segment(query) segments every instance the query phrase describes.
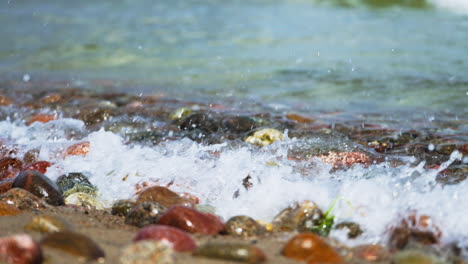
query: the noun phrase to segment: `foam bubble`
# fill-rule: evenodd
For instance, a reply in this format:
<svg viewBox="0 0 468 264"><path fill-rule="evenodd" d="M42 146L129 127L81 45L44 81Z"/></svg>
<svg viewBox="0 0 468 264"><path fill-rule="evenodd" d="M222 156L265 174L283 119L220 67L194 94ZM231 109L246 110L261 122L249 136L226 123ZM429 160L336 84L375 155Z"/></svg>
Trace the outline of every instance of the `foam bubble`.
<svg viewBox="0 0 468 264"><path fill-rule="evenodd" d="M464 0L431 0L431 3L437 7L446 9L459 13L468 14L468 1Z"/></svg>

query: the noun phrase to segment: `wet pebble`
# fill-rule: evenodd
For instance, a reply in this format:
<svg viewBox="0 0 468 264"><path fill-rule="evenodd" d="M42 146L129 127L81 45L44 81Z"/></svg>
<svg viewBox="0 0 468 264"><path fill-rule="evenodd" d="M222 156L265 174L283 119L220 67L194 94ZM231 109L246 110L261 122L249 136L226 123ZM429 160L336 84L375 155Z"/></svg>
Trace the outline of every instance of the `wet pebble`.
<svg viewBox="0 0 468 264"><path fill-rule="evenodd" d="M370 262L379 262L388 261L390 258L390 252L384 247L380 245L376 245L370 244L372 245L361 245L357 246L352 249L353 257L358 259Z"/></svg>
<svg viewBox="0 0 468 264"><path fill-rule="evenodd" d="M256 124L255 120L250 117L246 116L232 116L224 119L222 122L224 129L227 132L239 134L237 133L243 133L248 132L256 128L257 124Z"/></svg>
<svg viewBox="0 0 468 264"><path fill-rule="evenodd" d="M166 211L158 220L158 224L167 225L173 226L192 233L210 234L212 235L218 233L224 229L224 225L220 219L216 216L209 213L202 213L194 209L188 207L182 206L173 206Z"/></svg>
<svg viewBox="0 0 468 264"><path fill-rule="evenodd" d="M27 124L28 126L31 125L36 122L42 123L46 123L57 119L57 117L56 115L42 114L38 114L33 116L28 120Z"/></svg>
<svg viewBox="0 0 468 264"><path fill-rule="evenodd" d="M159 186L154 186L146 189L140 194L136 202L138 204L145 202L157 202L165 207L169 207L173 205L187 205L189 206L193 204L193 200L183 197L179 196L178 194L165 187Z"/></svg>
<svg viewBox="0 0 468 264"><path fill-rule="evenodd" d="M11 216L16 215L21 213L21 212L16 206L3 201L1 202L0 203L0 216Z"/></svg>
<svg viewBox="0 0 468 264"><path fill-rule="evenodd" d="M38 215L33 217L29 223L25 225L24 229L30 231L38 232L43 233L49 233L62 231L67 230L72 230L72 229L71 225L61 218L56 216L46 215Z"/></svg>
<svg viewBox="0 0 468 264"><path fill-rule="evenodd" d="M245 237L259 236L265 234L266 232L265 228L256 222L253 218L246 216L234 216L228 220L225 224L225 232L230 235Z"/></svg>
<svg viewBox="0 0 468 264"><path fill-rule="evenodd" d="M284 209L279 213L275 216L272 222L274 230L279 231L288 231L297 230L301 232L312 232L318 228L324 215L321 210L314 202L308 201L303 201L299 203L297 202L288 207Z"/></svg>
<svg viewBox="0 0 468 264"><path fill-rule="evenodd" d="M45 174L47 170L47 168L53 165L53 164L47 161L37 161L28 165L23 168L24 171L29 170L40 172L40 173Z"/></svg>
<svg viewBox="0 0 468 264"><path fill-rule="evenodd" d="M317 235L313 233L302 233L297 235L290 239L282 250L282 254L287 257L301 261L307 261L310 263L343 263L342 257L327 243L321 238Z"/></svg>
<svg viewBox="0 0 468 264"><path fill-rule="evenodd" d="M77 192L75 193L69 194L65 199L65 204L68 205L75 205L89 209L94 209L101 210L105 209L103 203L98 200L93 196L87 193L81 192Z"/></svg>
<svg viewBox="0 0 468 264"><path fill-rule="evenodd" d="M120 259L120 264L152 264L156 263L161 264L174 264L174 251L163 242L157 241L145 240L143 241L139 241L128 246L123 250Z"/></svg>
<svg viewBox="0 0 468 264"><path fill-rule="evenodd" d="M73 156L86 155L90 150L90 142L89 142L85 141L87 142L82 142L72 145L66 149L65 153L65 157L68 156Z"/></svg>
<svg viewBox="0 0 468 264"><path fill-rule="evenodd" d="M348 238L353 239L361 235L363 232L360 227L359 224L352 222L340 222L342 223L338 223L335 227L335 229L345 229L349 232L347 234Z"/></svg>
<svg viewBox="0 0 468 264"><path fill-rule="evenodd" d="M11 189L13 185L14 179L15 178L10 178L12 179L8 179L0 181L0 194L4 193Z"/></svg>
<svg viewBox="0 0 468 264"><path fill-rule="evenodd" d="M24 154L23 159L23 160L25 164L31 164L36 162L40 160L38 160L40 150L36 148L34 149L29 150Z"/></svg>
<svg viewBox="0 0 468 264"><path fill-rule="evenodd" d="M134 239L134 241L147 240L154 240L161 241L176 251L181 251L179 252L188 251L193 251L196 247L195 241L192 239L190 235L183 231L177 228L172 227L163 225L148 225L139 230L137 234Z"/></svg>
<svg viewBox="0 0 468 264"><path fill-rule="evenodd" d="M49 204L57 206L60 205L64 205L64 201L63 197L56 184L53 182L46 176L36 171L24 171L19 174L15 179L13 183L13 188L21 188L26 190L30 192L40 198L42 198Z"/></svg>
<svg viewBox="0 0 468 264"><path fill-rule="evenodd" d="M220 129L220 123L218 119L214 114L210 113L196 113L189 116L185 119L184 119L180 125L181 130L189 130L200 129L209 133L216 132Z"/></svg>
<svg viewBox="0 0 468 264"><path fill-rule="evenodd" d="M82 259L87 261L96 260L101 262L104 258L104 251L92 240L86 236L81 234L68 231L52 232L42 239L40 243L42 247L50 247L78 257Z"/></svg>
<svg viewBox="0 0 468 264"><path fill-rule="evenodd" d="M144 202L137 205L132 208L127 215L125 221L126 224L137 226L137 227L141 227L152 224L156 224L166 209L164 206L156 202Z"/></svg>
<svg viewBox="0 0 468 264"><path fill-rule="evenodd" d="M195 256L199 256L203 257L210 258L220 259L228 261L234 261L248 263L260 263L266 261L266 257L263 251L254 245L241 243L212 242L208 242L197 249L193 254Z"/></svg>
<svg viewBox="0 0 468 264"><path fill-rule="evenodd" d="M28 235L24 234L20 234L7 237L0 238L0 263L23 264L38 264L42 263L42 254L40 246Z"/></svg>
<svg viewBox="0 0 468 264"><path fill-rule="evenodd" d="M58 186L60 191L62 192L64 197L66 197L71 194L76 193L86 193L95 197L97 193L97 188L93 185L92 185L88 179L84 174L80 173L69 173L59 177L56 181L57 186Z"/></svg>
<svg viewBox="0 0 468 264"><path fill-rule="evenodd" d="M253 134L247 137L246 137L244 141L248 143L260 146L264 146L272 144L277 141L283 140L284 136L281 132L275 129L270 128L266 128L254 132Z"/></svg>
<svg viewBox="0 0 468 264"><path fill-rule="evenodd" d="M114 215L123 216L127 216L131 209L135 206L135 202L134 202L130 200L119 200L115 202L114 203L111 210L111 214Z"/></svg>
<svg viewBox="0 0 468 264"><path fill-rule="evenodd" d="M427 215L419 215L415 212L412 212L401 220L398 226L392 227L390 230L389 247L392 249L404 249L410 242L414 242L419 243L425 245L431 245L438 244L442 235L439 227L433 223L433 221L431 217Z"/></svg>
<svg viewBox="0 0 468 264"><path fill-rule="evenodd" d="M20 160L16 158L9 157L5 157L0 159L0 180L10 179L16 177L23 167L23 162Z"/></svg>
<svg viewBox="0 0 468 264"><path fill-rule="evenodd" d="M17 188L13 188L8 191L0 195L0 201L10 204L14 205L21 210L34 210L47 208L48 206L44 201L31 193L23 189Z"/></svg>
<svg viewBox="0 0 468 264"><path fill-rule="evenodd" d="M392 257L392 264L437 264L448 263L436 257L425 252L420 251L416 250L405 250L397 253Z"/></svg>
<svg viewBox="0 0 468 264"><path fill-rule="evenodd" d="M113 115L113 111L111 107L99 107L95 108L90 108L85 110L80 114L78 118L82 120L87 126L101 123L107 120Z"/></svg>

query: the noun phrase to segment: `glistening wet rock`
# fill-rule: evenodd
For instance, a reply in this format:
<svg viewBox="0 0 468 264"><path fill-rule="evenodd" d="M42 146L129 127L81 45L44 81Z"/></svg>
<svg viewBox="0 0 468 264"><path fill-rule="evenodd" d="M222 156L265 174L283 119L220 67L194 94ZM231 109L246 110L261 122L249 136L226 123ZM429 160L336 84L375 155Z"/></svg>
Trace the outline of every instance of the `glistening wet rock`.
<svg viewBox="0 0 468 264"><path fill-rule="evenodd" d="M51 181L48 177L36 171L24 171L19 174L15 179L13 183L13 188L21 188L26 190L30 192L40 198L42 198L49 204L57 206L60 205L64 205L64 201L63 197L56 184Z"/></svg>
<svg viewBox="0 0 468 264"><path fill-rule="evenodd" d="M225 231L228 235L232 235L242 237L246 237L259 236L265 234L266 232L265 228L256 222L254 219L247 216L234 216L229 219L225 224Z"/></svg>
<svg viewBox="0 0 468 264"><path fill-rule="evenodd" d="M174 251L163 242L159 241L143 240L145 241L139 241L130 245L123 249L119 262L121 264L152 264L156 263L161 264L174 264Z"/></svg>
<svg viewBox="0 0 468 264"><path fill-rule="evenodd" d="M307 261L310 263L344 263L342 257L327 243L321 238L317 235L313 233L302 233L297 235L290 239L282 250L282 254L286 257L301 261Z"/></svg>
<svg viewBox="0 0 468 264"><path fill-rule="evenodd" d="M89 209L94 209L101 210L105 209L103 203L98 200L97 199L97 198L87 193L81 192L77 192L69 195L65 198L65 204L68 205L75 205Z"/></svg>
<svg viewBox="0 0 468 264"><path fill-rule="evenodd" d="M28 235L24 234L20 234L7 237L0 238L0 263L23 264L39 264L43 262L42 254L40 246Z"/></svg>
<svg viewBox="0 0 468 264"><path fill-rule="evenodd" d="M97 193L97 188L89 181L87 175L86 177L83 173L75 172L74 173L70 173L60 176L56 181L56 183L63 195L65 197L71 194L79 192L87 193L95 197Z"/></svg>
<svg viewBox="0 0 468 264"><path fill-rule="evenodd" d="M105 256L104 251L92 240L86 236L81 234L68 231L61 231L52 233L43 238L40 243L42 247L50 247L64 252L84 259L88 261L95 260L103 260Z"/></svg>
<svg viewBox="0 0 468 264"><path fill-rule="evenodd" d="M52 166L53 164L47 161L38 161L33 163L32 163L28 165L23 168L24 171L30 170L37 171L43 174L46 173L48 167Z"/></svg>
<svg viewBox="0 0 468 264"><path fill-rule="evenodd" d="M1 201L0 204L0 216L11 216L16 215L21 213L21 212L16 206L3 201Z"/></svg>
<svg viewBox="0 0 468 264"><path fill-rule="evenodd" d="M139 230L134 239L134 241L147 240L152 240L161 241L176 251L193 251L196 247L195 241L192 239L190 235L180 229L169 226L161 225L148 225Z"/></svg>
<svg viewBox="0 0 468 264"><path fill-rule="evenodd" d="M62 231L69 230L73 230L72 226L63 219L59 217L50 215L38 215L33 217L29 223L25 226L25 230L43 233L49 233Z"/></svg>
<svg viewBox="0 0 468 264"><path fill-rule="evenodd" d="M218 233L224 229L224 225L220 219L216 216L209 213L202 213L194 209L188 207L180 206L173 206L166 211L160 218L157 223L163 225L168 225L173 226L192 233L210 234L212 235Z"/></svg>
<svg viewBox="0 0 468 264"><path fill-rule="evenodd" d="M156 202L144 202L134 206L129 212L126 217L125 222L127 224L136 226L141 227L152 224L156 224L160 218L166 210L166 207Z"/></svg>
<svg viewBox="0 0 468 264"><path fill-rule="evenodd" d="M192 200L180 196L176 193L172 191L165 187L159 186L154 186L146 189L140 194L136 202L138 204L145 202L157 202L165 207L169 207L173 205L191 205L193 204Z"/></svg>
<svg viewBox="0 0 468 264"><path fill-rule="evenodd" d="M111 210L111 214L114 215L123 216L127 216L131 209L135 206L135 202L134 202L130 200L119 200L115 202L114 203Z"/></svg>
<svg viewBox="0 0 468 264"><path fill-rule="evenodd" d="M16 158L9 157L5 157L0 159L0 182L1 180L10 179L16 177L18 174L23 168L23 162L20 160Z"/></svg>
<svg viewBox="0 0 468 264"><path fill-rule="evenodd" d="M204 257L209 258L219 259L227 261L234 261L248 263L260 263L265 261L266 257L263 251L257 247L251 244L237 243L215 242L208 242L197 249L193 254L195 256L200 256Z"/></svg>
<svg viewBox="0 0 468 264"><path fill-rule="evenodd" d="M0 195L0 201L5 202L9 204L14 205L21 210L34 210L47 208L48 206L44 201L31 193L23 189L18 188L14 188Z"/></svg>

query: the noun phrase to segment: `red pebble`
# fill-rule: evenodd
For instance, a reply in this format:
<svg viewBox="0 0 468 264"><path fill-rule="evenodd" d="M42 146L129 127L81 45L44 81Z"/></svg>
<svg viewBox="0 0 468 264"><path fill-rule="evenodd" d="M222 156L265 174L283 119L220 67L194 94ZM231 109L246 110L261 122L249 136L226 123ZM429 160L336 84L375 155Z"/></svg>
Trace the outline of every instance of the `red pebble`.
<svg viewBox="0 0 468 264"><path fill-rule="evenodd" d="M29 120L27 124L28 126L33 124L34 122L47 123L53 120L56 120L57 118L57 116L55 115L41 114L37 114L37 115L32 116Z"/></svg>
<svg viewBox="0 0 468 264"><path fill-rule="evenodd" d="M41 250L38 244L29 236L25 234L20 234L8 237L4 237L0 238L0 263L28 264L42 263L42 255Z"/></svg>
<svg viewBox="0 0 468 264"><path fill-rule="evenodd" d="M133 241L148 240L155 240L162 241L170 245L170 247L177 251L193 251L196 247L194 240L185 232L179 229L173 227L161 225L149 225L144 227L139 231Z"/></svg>
<svg viewBox="0 0 468 264"><path fill-rule="evenodd" d="M11 189L12 189L14 179L12 178L13 179L8 179L0 181L0 194L4 193L10 190Z"/></svg>
<svg viewBox="0 0 468 264"><path fill-rule="evenodd" d="M65 158L66 156L75 155L81 155L85 156L90 150L90 142L81 142L68 147L65 153Z"/></svg>
<svg viewBox="0 0 468 264"><path fill-rule="evenodd" d="M37 171L43 174L45 174L47 170L47 168L53 165L53 164L47 161L39 161L32 163L26 166L23 170L24 171L28 170Z"/></svg>
<svg viewBox="0 0 468 264"><path fill-rule="evenodd" d="M203 213L191 208L183 206L172 206L159 218L158 224L164 225L168 225L173 226L192 233L196 233L209 234L213 235L218 233L224 229L224 225L220 219L216 216L209 213Z"/></svg>
<svg viewBox="0 0 468 264"><path fill-rule="evenodd" d="M23 166L23 162L20 160L16 158L6 157L0 159L0 180L9 179L14 178L21 170Z"/></svg>

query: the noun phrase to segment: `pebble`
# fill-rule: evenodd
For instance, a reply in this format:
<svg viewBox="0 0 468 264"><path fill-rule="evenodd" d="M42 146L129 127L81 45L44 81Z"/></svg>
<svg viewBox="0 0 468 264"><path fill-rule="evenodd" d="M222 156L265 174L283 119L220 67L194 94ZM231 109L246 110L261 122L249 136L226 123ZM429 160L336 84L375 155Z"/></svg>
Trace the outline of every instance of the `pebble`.
<svg viewBox="0 0 468 264"><path fill-rule="evenodd" d="M28 127L29 126L36 122L45 123L52 121L57 119L57 116L55 115L42 114L39 114L32 116L27 123Z"/></svg>
<svg viewBox="0 0 468 264"><path fill-rule="evenodd" d="M448 263L440 259L425 252L414 250L404 250L406 251L401 251L396 253L392 258L392 264L439 264Z"/></svg>
<svg viewBox="0 0 468 264"><path fill-rule="evenodd" d="M326 154L318 156L324 163L332 164L334 168L345 168L350 167L355 164L363 164L364 166L368 166L372 164L373 160L366 154L358 151L352 152L330 152Z"/></svg>
<svg viewBox="0 0 468 264"><path fill-rule="evenodd" d="M197 249L193 254L195 256L203 256L201 257L220 259L228 261L234 261L248 263L260 263L266 261L266 258L264 252L256 246L250 244L238 243L214 242L208 242Z"/></svg>
<svg viewBox="0 0 468 264"><path fill-rule="evenodd" d="M192 251L196 248L196 244L189 234L177 228L161 225L149 225L140 229L134 239L134 241L147 240L154 240L161 241L165 244L169 246L176 251L182 252L187 251Z"/></svg>
<svg viewBox="0 0 468 264"><path fill-rule="evenodd" d="M24 154L23 159L24 163L27 164L31 164L38 161L38 158L40 150L37 148L29 150Z"/></svg>
<svg viewBox="0 0 468 264"><path fill-rule="evenodd" d="M335 229L347 229L348 233L347 234L348 238L353 239L361 235L363 232L360 227L359 224L352 222L340 222L342 223L338 223L335 227Z"/></svg>
<svg viewBox="0 0 468 264"><path fill-rule="evenodd" d="M414 211L407 216L400 221L399 225L390 229L389 247L392 249L403 249L411 242L415 242L420 243L424 245L429 245L438 244L442 235L439 227L433 223L432 217L425 215L418 215Z"/></svg>
<svg viewBox="0 0 468 264"><path fill-rule="evenodd" d="M297 235L290 239L282 250L282 254L287 257L301 261L307 261L311 263L343 263L342 257L329 245L321 238L317 235L313 233L302 233Z"/></svg>
<svg viewBox="0 0 468 264"><path fill-rule="evenodd" d="M165 207L169 207L173 205L186 205L190 206L193 204L193 200L183 197L179 196L178 194L165 187L159 186L153 186L144 190L139 196L135 204L140 204L144 202L157 202Z"/></svg>
<svg viewBox="0 0 468 264"><path fill-rule="evenodd" d="M297 114L291 113L289 114L287 114L286 117L291 120L295 121L299 123L313 123L314 121L314 120Z"/></svg>
<svg viewBox="0 0 468 264"><path fill-rule="evenodd" d="M21 212L16 206L3 201L1 202L0 203L0 216L11 216L16 215L21 213Z"/></svg>
<svg viewBox="0 0 468 264"><path fill-rule="evenodd" d="M244 141L248 143L260 146L265 146L284 139L283 133L275 129L270 128L266 128L254 132L253 134L247 137L246 137Z"/></svg>
<svg viewBox="0 0 468 264"><path fill-rule="evenodd" d="M41 240L40 244L44 247L50 247L78 257L83 259L87 261L96 260L100 262L104 261L104 251L92 240L86 236L81 234L68 231L61 231L55 232L49 234Z"/></svg>
<svg viewBox="0 0 468 264"><path fill-rule="evenodd" d="M8 179L0 181L0 194L4 193L11 189L13 185L14 179L12 178L13 179Z"/></svg>
<svg viewBox="0 0 468 264"><path fill-rule="evenodd" d="M158 224L164 225L168 225L173 226L192 233L197 233L208 234L213 235L218 233L224 229L224 225L218 217L209 213L202 213L194 209L188 207L182 206L173 206L166 211L159 219Z"/></svg>
<svg viewBox="0 0 468 264"><path fill-rule="evenodd" d="M7 106L12 104L11 98L10 100L8 97L7 97L3 95L0 95L0 106Z"/></svg>
<svg viewBox="0 0 468 264"><path fill-rule="evenodd" d="M170 118L173 120L178 120L184 118L185 118L192 113L192 110L187 108L180 108L176 110L170 115Z"/></svg>
<svg viewBox="0 0 468 264"><path fill-rule="evenodd" d="M26 190L30 192L40 198L42 198L49 204L57 206L60 205L64 205L64 200L62 195L56 184L51 181L48 177L36 171L23 171L16 177L13 183L13 188L21 188Z"/></svg>
<svg viewBox="0 0 468 264"><path fill-rule="evenodd" d="M53 165L53 164L47 161L38 161L33 163L32 163L23 168L23 171L30 170L39 172L43 174L45 174L47 170L47 168Z"/></svg>
<svg viewBox="0 0 468 264"><path fill-rule="evenodd" d="M0 195L0 201L5 202L9 204L14 205L21 210L34 210L47 208L48 206L44 201L31 193L23 189L17 188L13 188L8 191Z"/></svg>
<svg viewBox="0 0 468 264"><path fill-rule="evenodd" d="M92 196L97 196L97 188L93 185L92 185L88 179L84 174L80 173L69 173L59 177L56 181L57 186L58 186L60 191L62 192L64 197L66 197L71 194L80 192L81 193L86 193Z"/></svg>
<svg viewBox="0 0 468 264"><path fill-rule="evenodd" d="M23 162L20 160L16 158L9 157L5 157L0 159L0 180L10 179L15 177L20 173L23 168Z"/></svg>
<svg viewBox="0 0 468 264"><path fill-rule="evenodd" d="M0 263L25 264L38 264L42 263L43 258L40 246L28 235L24 234L12 235L14 236L4 237L0 238Z"/></svg>
<svg viewBox="0 0 468 264"><path fill-rule="evenodd" d="M135 202L134 202L130 200L119 200L115 202L114 203L111 210L111 214L114 215L123 216L127 216L131 209L135 206Z"/></svg>
<svg viewBox="0 0 468 264"><path fill-rule="evenodd" d="M303 201L297 204L297 202L290 206L284 209L274 217L272 222L274 230L279 231L288 231L297 230L303 232L312 232L319 224L324 215L318 206L314 202L308 201Z"/></svg>
<svg viewBox="0 0 468 264"><path fill-rule="evenodd" d="M143 241L139 241L128 246L123 250L120 259L120 264L174 264L174 254L173 250L162 242L158 241L145 240Z"/></svg>
<svg viewBox="0 0 468 264"><path fill-rule="evenodd" d="M140 204L133 207L126 216L125 223L131 225L138 226L136 227L141 227L152 224L156 224L166 209L167 208L156 202L144 202Z"/></svg>
<svg viewBox="0 0 468 264"><path fill-rule="evenodd" d="M49 233L62 231L67 230L72 230L72 227L64 220L58 217L49 215L38 215L33 217L29 223L25 225L24 229L29 231L33 231L43 233Z"/></svg>
<svg viewBox="0 0 468 264"><path fill-rule="evenodd" d="M89 153L90 149L90 142L86 142L88 141L84 142L81 142L73 145L67 148L67 149L65 152L65 157L68 156L77 156L82 155L84 156Z"/></svg>
<svg viewBox="0 0 468 264"><path fill-rule="evenodd" d="M243 133L248 132L256 128L257 125L255 121L251 117L245 116L231 116L233 117L228 117L223 120L222 123L225 131L233 133Z"/></svg>
<svg viewBox="0 0 468 264"><path fill-rule="evenodd" d="M227 234L247 238L245 237L259 236L265 234L266 232L265 228L258 223L251 217L240 215L242 216L235 216L230 218L225 224L225 230Z"/></svg>
<svg viewBox="0 0 468 264"><path fill-rule="evenodd" d="M211 113L196 113L189 116L185 119L184 119L180 125L181 130L187 130L202 129L203 131L210 132L216 132L220 129L220 124L216 117Z"/></svg>
<svg viewBox="0 0 468 264"><path fill-rule="evenodd" d="M81 113L78 118L82 120L88 126L98 124L103 122L111 118L112 114L113 114L112 107L108 107L108 105L104 105L104 107L98 107L87 109L81 112Z"/></svg>
<svg viewBox="0 0 468 264"><path fill-rule="evenodd" d="M101 210L105 209L103 203L99 201L94 197L91 195L87 193L81 192L77 192L66 196L65 200L65 204L68 205L75 205L89 209L94 209Z"/></svg>
<svg viewBox="0 0 468 264"><path fill-rule="evenodd" d="M384 247L380 245L374 244L376 245L373 244L369 245L361 245L357 246L352 249L353 256L358 259L367 261L372 262L379 262L388 261L390 258L390 252Z"/></svg>

